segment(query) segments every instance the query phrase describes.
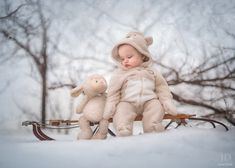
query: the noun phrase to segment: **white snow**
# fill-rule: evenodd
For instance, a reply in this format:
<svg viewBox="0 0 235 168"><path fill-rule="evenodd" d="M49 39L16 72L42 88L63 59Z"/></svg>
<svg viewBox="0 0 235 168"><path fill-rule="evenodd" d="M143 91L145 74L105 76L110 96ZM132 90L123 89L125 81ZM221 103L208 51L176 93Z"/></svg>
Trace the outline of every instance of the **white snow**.
<svg viewBox="0 0 235 168"><path fill-rule="evenodd" d="M221 128L215 129L188 127L180 127L177 129L171 129L159 134L146 134L136 135L129 137L115 138L110 136L105 140L76 140L77 128L71 134L65 135L57 133L46 132L51 136L57 139L57 141L39 141L29 132L25 133L26 128L24 128L24 134L22 131L11 133L1 130L0 133L0 149L1 153L0 160L0 168L21 168L25 167L36 168L48 167L53 168L69 168L73 167L82 168L86 167L115 168L121 168L125 167L130 168L134 167L137 168L158 168L156 167L163 168L172 167L170 168L182 167L199 168L234 167L235 163L235 131L234 127L227 132Z"/></svg>

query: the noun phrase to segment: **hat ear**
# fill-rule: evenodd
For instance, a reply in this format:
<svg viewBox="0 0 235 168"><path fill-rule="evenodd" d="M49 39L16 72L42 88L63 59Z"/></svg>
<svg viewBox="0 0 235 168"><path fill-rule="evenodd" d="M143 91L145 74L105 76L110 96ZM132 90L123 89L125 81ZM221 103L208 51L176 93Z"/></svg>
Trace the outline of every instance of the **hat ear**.
<svg viewBox="0 0 235 168"><path fill-rule="evenodd" d="M151 37L145 37L145 39L147 46L150 46L153 42L153 38Z"/></svg>

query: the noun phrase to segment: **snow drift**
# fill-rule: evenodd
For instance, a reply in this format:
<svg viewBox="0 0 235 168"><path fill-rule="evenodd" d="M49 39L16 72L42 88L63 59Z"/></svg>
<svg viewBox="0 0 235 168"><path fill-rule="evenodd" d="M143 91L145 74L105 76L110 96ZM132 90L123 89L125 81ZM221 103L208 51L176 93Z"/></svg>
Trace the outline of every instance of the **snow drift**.
<svg viewBox="0 0 235 168"><path fill-rule="evenodd" d="M208 168L223 167L234 167L235 147L235 130L233 127L227 132L221 129L216 129L181 127L182 128L168 130L162 133L156 134L147 134L135 135L130 137L118 138L108 137L108 140L83 140L77 141L76 138L77 130L68 135L55 134L54 137L59 141L38 141L32 134L26 133L16 133L10 134L1 130L0 139L1 156L0 159L0 167L4 168L27 167L39 168L46 167L54 168L77 167L89 167L115 168L126 167L131 168L133 167L138 168L149 167L147 168L166 167L204 167Z"/></svg>

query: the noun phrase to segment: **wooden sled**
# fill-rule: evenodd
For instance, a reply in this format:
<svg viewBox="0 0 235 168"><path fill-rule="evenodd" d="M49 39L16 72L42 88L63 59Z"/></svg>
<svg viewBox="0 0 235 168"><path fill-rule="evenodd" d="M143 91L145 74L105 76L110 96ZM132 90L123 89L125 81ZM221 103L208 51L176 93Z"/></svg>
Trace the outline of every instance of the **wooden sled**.
<svg viewBox="0 0 235 168"><path fill-rule="evenodd" d="M79 125L78 120L49 120L48 123L44 124L34 121L26 121L22 122L22 126L27 126L32 125L33 134L40 140L42 141L47 140L56 140L52 138L43 133L41 129L70 129L79 127ZM216 128L216 125L219 125L223 127L227 131L229 130L227 126L224 124L218 121L211 119L205 118L195 117L195 115L187 114L179 114L175 116L169 114L165 114L164 119L165 120L170 120L168 124L165 127L165 129L169 129L168 128L172 123L176 123L177 126L174 128L177 128L182 125L184 126L188 125L188 120L194 120L207 122L211 124L213 128ZM90 123L91 126L96 126L96 127L93 132L93 134L95 134L99 128L98 127L97 123ZM110 129L108 129L108 133L112 136L116 136L114 132ZM134 120L136 121L140 121L142 120L142 116L136 116L138 117ZM111 118L109 121L111 123L113 122Z"/></svg>

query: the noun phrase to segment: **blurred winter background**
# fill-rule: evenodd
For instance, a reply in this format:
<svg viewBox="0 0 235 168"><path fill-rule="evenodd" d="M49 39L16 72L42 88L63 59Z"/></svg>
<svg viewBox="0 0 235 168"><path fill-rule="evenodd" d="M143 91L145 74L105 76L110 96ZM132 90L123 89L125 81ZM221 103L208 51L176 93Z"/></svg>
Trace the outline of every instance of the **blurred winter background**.
<svg viewBox="0 0 235 168"><path fill-rule="evenodd" d="M91 0L0 0L0 146L1 150L0 167L92 167L96 166L103 167L215 167L233 167L235 154L234 124L235 104L235 0L229 0ZM23 120L35 120L44 122L49 119L78 119L73 110L80 99L70 98L70 89L81 83L89 74L100 73L109 81L110 77L115 66L110 57L112 46L130 31L141 31L147 36L153 36L154 44L149 48L155 60L155 65L163 74L170 86L179 112L194 114L219 120L229 126L229 132L214 129L181 128L160 134L153 134L123 138L112 138L105 141L76 141L77 129L74 136L66 136L69 141L49 142L41 143L30 133L31 129L20 126ZM90 158L95 158L91 162Z"/></svg>
<svg viewBox="0 0 235 168"><path fill-rule="evenodd" d="M127 1L101 0L61 0L57 1L47 0L1 0L0 5L0 109L1 129L19 129L23 120L36 120L44 122L48 119L55 118L69 119L74 118L74 107L80 100L70 98L70 89L79 84L90 74L99 73L105 76L108 81L115 66L110 57L110 53L113 45L130 31L142 31L145 35L154 37L154 44L149 48L156 62L156 66L163 74L171 87L179 112L195 113L201 116L214 117L234 124L235 100L235 72L235 0L183 0L179 1L173 0L131 0Z"/></svg>

